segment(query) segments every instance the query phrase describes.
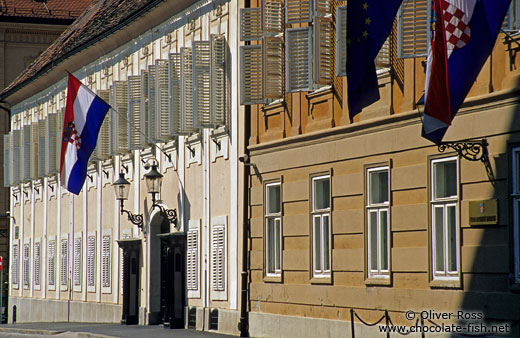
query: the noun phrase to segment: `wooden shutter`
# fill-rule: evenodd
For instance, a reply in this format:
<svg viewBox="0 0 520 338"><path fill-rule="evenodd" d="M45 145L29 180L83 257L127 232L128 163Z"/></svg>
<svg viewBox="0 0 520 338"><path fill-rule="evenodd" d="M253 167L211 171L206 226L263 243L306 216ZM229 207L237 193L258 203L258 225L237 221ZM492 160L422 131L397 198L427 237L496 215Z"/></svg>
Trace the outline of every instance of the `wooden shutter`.
<svg viewBox="0 0 520 338"><path fill-rule="evenodd" d="M315 54L314 63L315 65L314 70L314 79L317 84L330 85L333 79L334 58L333 49L333 27L331 19L323 17L317 16L314 23L314 56Z"/></svg>
<svg viewBox="0 0 520 338"><path fill-rule="evenodd" d="M128 114L130 123L128 124L129 146L130 150L142 149L142 138L141 133L146 132L146 126L142 118L142 110L141 100L143 100L141 82L141 76L128 76ZM147 71L143 71L142 75L146 76Z"/></svg>
<svg viewBox="0 0 520 338"><path fill-rule="evenodd" d="M240 95L241 93L240 103L243 105L259 104L264 102L263 98L262 81L262 45L248 45L246 46L240 46L240 61L241 65L240 80L241 80L240 87Z"/></svg>
<svg viewBox="0 0 520 338"><path fill-rule="evenodd" d="M193 90L192 48L183 47L181 50L181 66L182 86L182 90L181 99L182 105L181 124L180 133L184 134L188 134L196 131L194 127L193 120L194 113Z"/></svg>
<svg viewBox="0 0 520 338"><path fill-rule="evenodd" d="M285 9L286 11L285 16L286 20L286 24L291 24L307 22L312 22L312 0L285 0Z"/></svg>
<svg viewBox="0 0 520 338"><path fill-rule="evenodd" d="M101 271L102 275L102 287L107 288L111 287L111 275L110 277L111 271L111 235L103 235L102 240L102 267Z"/></svg>
<svg viewBox="0 0 520 338"><path fill-rule="evenodd" d="M110 105L112 106L113 110L109 117L110 117L110 155L119 155L127 153L129 150L129 133L130 127L128 123L129 110L128 109L129 104L128 95L128 82L124 81L115 81L110 88Z"/></svg>
<svg viewBox="0 0 520 338"><path fill-rule="evenodd" d="M264 33L283 33L284 29L284 5L283 0L262 0L262 29Z"/></svg>
<svg viewBox="0 0 520 338"><path fill-rule="evenodd" d="M24 243L23 250L23 282L24 288L28 288L30 284L30 266L29 262L30 254L30 247L28 243Z"/></svg>
<svg viewBox="0 0 520 338"><path fill-rule="evenodd" d="M35 287L36 286L40 286L41 284L41 255L41 242L35 242L34 253L34 276L33 278Z"/></svg>
<svg viewBox="0 0 520 338"><path fill-rule="evenodd" d="M68 239L61 238L61 243L60 276L60 289L63 290L67 290L68 282Z"/></svg>
<svg viewBox="0 0 520 338"><path fill-rule="evenodd" d="M90 287L95 287L95 265L96 243L96 236L90 236L88 237L87 248L87 286Z"/></svg>
<svg viewBox="0 0 520 338"><path fill-rule="evenodd" d="M262 38L262 23L261 19L262 17L261 12L261 8L241 8L240 11L240 41L251 41L258 40Z"/></svg>
<svg viewBox="0 0 520 338"><path fill-rule="evenodd" d="M212 289L215 291L225 291L225 249L225 226L221 225L213 226L212 237Z"/></svg>
<svg viewBox="0 0 520 338"><path fill-rule="evenodd" d="M110 114L114 114L110 109L102 123L97 141L96 148L93 154L93 158L97 160L107 160L110 156ZM106 102L110 102L109 90L98 90L97 95Z"/></svg>
<svg viewBox="0 0 520 338"><path fill-rule="evenodd" d="M11 275L11 280L14 286L18 288L19 280L19 245L17 244L13 244L12 250L12 254Z"/></svg>
<svg viewBox="0 0 520 338"><path fill-rule="evenodd" d="M48 159L46 156L47 147L46 144L48 137L48 133L47 129L48 123L47 124L48 117L43 120L40 120L38 124L38 172L37 177L46 177L46 163Z"/></svg>
<svg viewBox="0 0 520 338"><path fill-rule="evenodd" d="M171 137L179 134L181 130L182 108L182 92L181 61L181 57L180 53L171 53L169 56L169 94L170 96L168 110L169 115L168 122L168 132Z"/></svg>
<svg viewBox="0 0 520 338"><path fill-rule="evenodd" d="M398 57L403 58L426 56L429 42L430 7L430 0L411 0L407 1L403 1L398 14Z"/></svg>
<svg viewBox="0 0 520 338"><path fill-rule="evenodd" d="M46 124L47 137L45 151L45 159L46 157L45 166L45 174L48 175L54 174L58 172L59 164L58 162L59 160L57 145L58 145L58 140L62 140L58 135L58 123L57 114L48 114L45 122Z"/></svg>
<svg viewBox="0 0 520 338"><path fill-rule="evenodd" d="M31 125L24 125L23 130L23 173L22 180L25 181L30 180L31 176L31 139L32 135L31 130Z"/></svg>
<svg viewBox="0 0 520 338"><path fill-rule="evenodd" d="M390 43L389 41L390 37L388 37L385 41L375 60L375 64L377 69L385 68L389 68L390 66Z"/></svg>
<svg viewBox="0 0 520 338"><path fill-rule="evenodd" d="M263 49L262 56L263 60L262 77L263 99L279 99L283 97L284 73L284 43L282 37L264 37L262 44Z"/></svg>
<svg viewBox="0 0 520 338"><path fill-rule="evenodd" d="M8 188L11 184L10 174L11 170L11 157L10 155L12 146L11 145L12 133L10 134L5 134L3 139L4 141L4 182L3 186Z"/></svg>
<svg viewBox="0 0 520 338"><path fill-rule="evenodd" d="M47 253L48 261L48 269L47 273L48 277L48 285L51 287L55 287L55 279L56 273L55 268L56 246L56 240L51 240L53 241L49 241L48 248L48 255Z"/></svg>
<svg viewBox="0 0 520 338"><path fill-rule="evenodd" d="M21 179L22 167L22 146L23 142L22 137L23 130L12 130L12 147L13 155L12 153L13 159L13 168L17 168L16 170L12 169L12 178L11 183L14 185L20 183Z"/></svg>
<svg viewBox="0 0 520 338"><path fill-rule="evenodd" d="M169 71L168 60L163 60L157 59L155 66L156 75L155 88L155 138L159 141L165 142L170 138L169 127L169 89L168 85L169 81Z"/></svg>
<svg viewBox="0 0 520 338"><path fill-rule="evenodd" d="M155 65L149 65L148 68L148 76L142 80L147 82L143 83L146 87L147 92L146 117L147 132L146 133L147 137L144 141L145 145L152 142L156 142L156 117L155 113L156 107L156 69Z"/></svg>
<svg viewBox="0 0 520 338"><path fill-rule="evenodd" d="M73 276L74 282L74 286L81 286L81 248L82 240L81 236L76 236L74 239L74 262L73 260L74 268Z"/></svg>
<svg viewBox="0 0 520 338"><path fill-rule="evenodd" d="M197 128L208 128L212 127L211 118L211 100L210 77L211 54L209 41L194 41L193 44L193 106L193 125Z"/></svg>
<svg viewBox="0 0 520 338"><path fill-rule="evenodd" d="M312 89L312 27L306 27L302 28L287 29L286 33L286 79L286 91L289 92L308 91Z"/></svg>
<svg viewBox="0 0 520 338"><path fill-rule="evenodd" d="M227 43L224 35L217 35L213 34L210 36L211 50L211 67L210 71L211 87L211 123L213 127L227 124L229 107L229 85L227 75Z"/></svg>
<svg viewBox="0 0 520 338"><path fill-rule="evenodd" d="M347 37L347 28L346 30L347 22L347 6L338 6L336 9L336 76L346 76L346 51L347 47L346 43Z"/></svg>
<svg viewBox="0 0 520 338"><path fill-rule="evenodd" d="M325 16L331 14L332 14L333 4L333 0L314 0L314 12L316 15Z"/></svg>
<svg viewBox="0 0 520 338"><path fill-rule="evenodd" d="M35 180L38 176L38 165L39 161L38 156L38 151L39 129L39 123L34 121L31 125L31 141L30 150L31 154L30 161L31 176L30 177Z"/></svg>
<svg viewBox="0 0 520 338"><path fill-rule="evenodd" d="M189 230L187 234L187 290L194 291L198 290L198 273L199 269L198 260L198 243L199 241L198 236L199 232L198 228L193 230Z"/></svg>

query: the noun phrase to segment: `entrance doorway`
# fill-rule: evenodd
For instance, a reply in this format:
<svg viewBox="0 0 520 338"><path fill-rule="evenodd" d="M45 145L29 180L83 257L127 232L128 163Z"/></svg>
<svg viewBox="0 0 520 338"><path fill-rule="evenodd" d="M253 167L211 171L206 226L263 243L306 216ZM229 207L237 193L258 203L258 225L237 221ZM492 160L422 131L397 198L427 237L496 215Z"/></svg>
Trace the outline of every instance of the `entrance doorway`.
<svg viewBox="0 0 520 338"><path fill-rule="evenodd" d="M141 247L141 239L126 239L118 241L119 246L123 251L123 307L121 324L128 325L133 325L138 324L139 302L139 284L140 274L139 263Z"/></svg>

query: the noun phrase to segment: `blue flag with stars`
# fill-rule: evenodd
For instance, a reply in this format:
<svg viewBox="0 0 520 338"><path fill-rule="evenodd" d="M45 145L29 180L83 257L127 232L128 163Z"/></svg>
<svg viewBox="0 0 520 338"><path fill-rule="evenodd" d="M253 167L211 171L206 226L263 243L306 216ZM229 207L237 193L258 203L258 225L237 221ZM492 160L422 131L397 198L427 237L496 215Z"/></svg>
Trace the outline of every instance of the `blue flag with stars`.
<svg viewBox="0 0 520 338"><path fill-rule="evenodd" d="M402 0L351 0L347 2L347 62L346 67L348 104L350 117L352 118L356 115L365 107L375 102L380 98L379 93L377 75L374 61L391 30L393 22Z"/></svg>

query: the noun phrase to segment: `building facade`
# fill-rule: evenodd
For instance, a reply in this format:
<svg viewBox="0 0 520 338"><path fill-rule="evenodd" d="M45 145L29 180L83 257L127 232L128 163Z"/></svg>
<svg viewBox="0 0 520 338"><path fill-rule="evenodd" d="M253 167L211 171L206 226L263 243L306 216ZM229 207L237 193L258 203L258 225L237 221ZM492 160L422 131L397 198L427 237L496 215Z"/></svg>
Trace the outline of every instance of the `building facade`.
<svg viewBox="0 0 520 338"><path fill-rule="evenodd" d="M242 184L239 173L238 154L243 152L240 133L243 117L239 114L237 74L238 47L237 43L238 5L235 1L97 1L80 16L41 57L0 95L11 108L11 133L4 135L6 164L5 181L9 182L11 197L11 252L9 300L9 322L59 321L116 322L177 326L231 333L238 333L241 258ZM68 70L112 106L104 121L82 191L76 196L59 186L59 168L63 112L66 100L66 74ZM148 193L144 178L153 163L162 175L162 189L156 200ZM129 198L121 204L117 201L112 185L121 174L130 184ZM169 222L165 212L176 209L177 222ZM138 227L128 215L141 215L143 223Z"/></svg>
<svg viewBox="0 0 520 338"><path fill-rule="evenodd" d="M345 72L345 3L333 1L252 0L241 16L241 101L250 117L247 149L252 169L249 176L250 334L259 337L368 337L385 336L374 323L429 327L434 333L443 324L465 324L464 316L438 320L427 313L471 313L479 315L479 322L509 325L508 336L518 336L520 264L519 229L517 197L519 129L518 15L519 3L514 0L506 22L492 53L445 137L445 141L485 140L487 158L475 161L468 160L452 148L439 148L421 137L421 114L423 107L418 103L424 91L426 50L430 16L429 1L404 1L388 41L376 60L381 99L365 109L351 121L348 116ZM425 336L453 336L446 331Z"/></svg>

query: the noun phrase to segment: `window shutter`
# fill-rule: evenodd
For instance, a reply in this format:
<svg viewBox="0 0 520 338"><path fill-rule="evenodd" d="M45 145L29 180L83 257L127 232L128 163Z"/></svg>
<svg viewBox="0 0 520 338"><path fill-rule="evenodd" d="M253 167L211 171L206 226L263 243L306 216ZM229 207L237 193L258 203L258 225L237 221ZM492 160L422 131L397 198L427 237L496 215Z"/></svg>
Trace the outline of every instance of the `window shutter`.
<svg viewBox="0 0 520 338"><path fill-rule="evenodd" d="M388 37L385 41L375 60L375 64L377 69L390 67L390 45L389 41L390 37Z"/></svg>
<svg viewBox="0 0 520 338"><path fill-rule="evenodd" d="M333 6L332 0L314 0L314 10L315 14L320 15L327 15L332 14L332 10Z"/></svg>
<svg viewBox="0 0 520 338"><path fill-rule="evenodd" d="M194 115L193 120L193 125L198 128L208 128L212 127L211 118L211 108L210 71L211 60L210 45L210 41L194 41L193 45L193 111Z"/></svg>
<svg viewBox="0 0 520 338"><path fill-rule="evenodd" d="M240 46L240 53L241 73L240 71L241 81L240 87L241 98L240 103L243 105L259 104L264 102L262 94L262 49L262 45L248 45L246 46Z"/></svg>
<svg viewBox="0 0 520 338"><path fill-rule="evenodd" d="M398 14L398 57L405 58L423 56L427 55L427 49L429 42L429 30L430 8L430 0L413 0L409 1L403 1Z"/></svg>
<svg viewBox="0 0 520 338"><path fill-rule="evenodd" d="M102 240L102 267L101 271L102 275L102 287L107 288L111 287L110 269L111 263L110 265L111 259L111 235L103 235Z"/></svg>
<svg viewBox="0 0 520 338"><path fill-rule="evenodd" d="M284 57L284 43L282 37L264 37L262 42L263 52L263 73L262 71L263 82L262 86L263 90L263 98L268 99L279 99L283 97L284 73L283 65Z"/></svg>
<svg viewBox="0 0 520 338"><path fill-rule="evenodd" d="M46 125L47 137L45 151L45 159L46 157L45 166L45 174L48 175L52 174L57 173L59 164L57 163L58 159L57 146L59 138L58 135L58 127L57 114L49 114L45 121Z"/></svg>
<svg viewBox="0 0 520 338"><path fill-rule="evenodd" d="M19 245L17 244L13 244L12 253L13 257L12 260L13 260L11 268L11 274L12 274L11 278L13 285L18 286L19 282Z"/></svg>
<svg viewBox="0 0 520 338"><path fill-rule="evenodd" d="M31 129L31 125L24 125L23 130L23 178L22 176L23 181L30 180L31 176L31 136L32 138Z"/></svg>
<svg viewBox="0 0 520 338"><path fill-rule="evenodd" d="M29 287L30 281L30 267L29 263L30 247L28 243L24 243L23 260L23 284L25 288Z"/></svg>
<svg viewBox="0 0 520 338"><path fill-rule="evenodd" d="M169 56L169 95L170 95L168 109L169 116L168 119L168 132L171 137L179 134L181 130L182 103L181 105L182 98L181 61L181 57L180 53L171 53Z"/></svg>
<svg viewBox="0 0 520 338"><path fill-rule="evenodd" d="M346 27L347 25L347 6L338 6L336 9L336 76L346 76L346 53L347 45L346 47L347 33Z"/></svg>
<svg viewBox="0 0 520 338"><path fill-rule="evenodd" d="M163 60L157 59L155 66L156 73L155 92L155 105L156 109L155 114L155 125L153 126L155 129L155 136L157 140L165 142L170 138L169 127L169 89L168 85L169 81L168 75L169 73L168 64L168 60Z"/></svg>
<svg viewBox="0 0 520 338"><path fill-rule="evenodd" d="M20 183L22 170L20 169L22 166L22 154L21 156L23 140L22 141L22 136L23 130L12 130L13 136L12 140L13 148L12 146L13 154L13 163L12 178L11 183L14 185ZM15 167L18 170L14 170Z"/></svg>
<svg viewBox="0 0 520 338"><path fill-rule="evenodd" d="M43 119L45 120L40 120L38 124L38 172L37 177L46 177L46 165L47 159L46 154L47 146L46 148L47 134L48 136L47 129L47 122L48 118Z"/></svg>
<svg viewBox="0 0 520 338"><path fill-rule="evenodd" d="M110 146L109 142L110 134L110 115L114 113L110 109L106 115L101 126L98 137L96 147L94 154L95 154L95 159L100 160L107 160L110 156ZM110 100L109 90L98 90L97 95L106 102L108 103Z"/></svg>
<svg viewBox="0 0 520 338"><path fill-rule="evenodd" d="M240 41L251 41L258 40L262 38L261 8L241 8L240 11Z"/></svg>
<svg viewBox="0 0 520 338"><path fill-rule="evenodd" d="M212 289L216 291L225 291L225 226L219 225L214 226L212 233Z"/></svg>
<svg viewBox="0 0 520 338"><path fill-rule="evenodd" d="M78 235L74 240L74 274L73 279L74 277L74 286L80 286L81 284L81 244L82 238Z"/></svg>
<svg viewBox="0 0 520 338"><path fill-rule="evenodd" d="M39 128L39 123L34 121L31 125L31 143L30 148L31 154L30 161L31 175L30 175L32 179L36 179L38 176L38 166L39 162L38 155Z"/></svg>
<svg viewBox="0 0 520 338"><path fill-rule="evenodd" d="M332 46L333 48L333 28L331 19L323 17L317 16L314 23L315 64L315 81L317 84L328 85L332 83L333 78L334 56Z"/></svg>
<svg viewBox="0 0 520 338"><path fill-rule="evenodd" d="M52 287L55 286L55 265L56 245L56 241L52 240L54 241L49 241L48 256L48 285Z"/></svg>
<svg viewBox="0 0 520 338"><path fill-rule="evenodd" d="M181 63L182 85L182 93L181 98L182 104L181 125L180 132L183 134L188 134L197 130L194 128L193 119L194 114L193 110L194 108L193 95L193 80L192 49L184 47L181 50Z"/></svg>
<svg viewBox="0 0 520 338"><path fill-rule="evenodd" d="M284 27L284 5L283 0L262 0L262 29L264 33L283 33Z"/></svg>
<svg viewBox="0 0 520 338"><path fill-rule="evenodd" d="M87 284L90 288L95 286L95 264L96 242L96 236L89 236L88 238L87 249Z"/></svg>
<svg viewBox="0 0 520 338"><path fill-rule="evenodd" d="M147 88L147 102L146 109L147 113L146 115L147 133L147 137L144 141L146 145L151 142L156 142L156 117L155 113L156 107L156 66L151 64L148 68L148 75L145 84Z"/></svg>
<svg viewBox="0 0 520 338"><path fill-rule="evenodd" d="M198 229L188 231L187 238L187 290L194 291L198 290L198 268L199 270L198 261Z"/></svg>
<svg viewBox="0 0 520 338"><path fill-rule="evenodd" d="M10 155L11 151L11 145L12 133L10 134L5 134L3 140L4 138L4 182L3 186L5 187L9 187L11 183L10 177L11 167L11 159Z"/></svg>
<svg viewBox="0 0 520 338"><path fill-rule="evenodd" d="M286 67L287 81L286 86L287 92L307 91L311 90L312 84L312 27L306 27L302 28L287 29L286 33L286 46L287 50L286 57Z"/></svg>
<svg viewBox="0 0 520 338"><path fill-rule="evenodd" d="M61 290L67 290L68 282L68 239L63 239L62 237L61 242L61 249L60 270L60 282Z"/></svg>
<svg viewBox="0 0 520 338"><path fill-rule="evenodd" d="M110 88L110 96L109 100L113 110L109 117L110 117L110 126L111 130L110 134L110 155L118 155L127 153L129 149L129 128L131 128L128 123L128 108L129 104L128 97L128 83L125 81L115 81Z"/></svg>
<svg viewBox="0 0 520 338"><path fill-rule="evenodd" d="M40 278L41 268L40 270L41 264L41 245L40 241L35 243L34 252L34 285L36 286L40 286L41 282L40 283Z"/></svg>
<svg viewBox="0 0 520 338"><path fill-rule="evenodd" d="M146 127L142 118L141 101L143 98L141 84L141 76L128 76L128 115L132 125L128 124L129 146L130 150L142 149L142 139L141 132L146 132ZM142 75L146 76L147 71L143 71Z"/></svg>
<svg viewBox="0 0 520 338"><path fill-rule="evenodd" d="M227 74L227 47L226 40L224 35L216 35L212 34L210 38L211 46L211 67L210 71L211 85L211 124L215 127L227 124L228 116L228 109L229 105L228 92L229 88Z"/></svg>
<svg viewBox="0 0 520 338"><path fill-rule="evenodd" d="M286 0L285 3L286 17L286 24L291 24L307 22L312 22L312 0Z"/></svg>

